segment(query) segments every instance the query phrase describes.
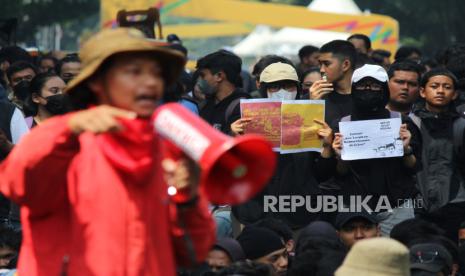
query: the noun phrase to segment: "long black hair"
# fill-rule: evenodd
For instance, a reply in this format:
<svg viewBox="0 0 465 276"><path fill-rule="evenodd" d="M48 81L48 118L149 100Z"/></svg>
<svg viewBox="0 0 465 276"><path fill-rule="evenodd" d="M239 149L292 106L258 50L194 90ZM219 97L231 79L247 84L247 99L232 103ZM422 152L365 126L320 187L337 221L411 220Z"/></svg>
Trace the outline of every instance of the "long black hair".
<svg viewBox="0 0 465 276"><path fill-rule="evenodd" d="M59 77L56 73L52 72L43 72L45 73L40 73L35 76L31 81L29 85L29 94L25 102L24 107L24 111L27 117L28 116L33 116L37 115L38 109L38 104L36 103L32 100L34 92L35 93L41 96L41 91L47 81L54 77Z"/></svg>

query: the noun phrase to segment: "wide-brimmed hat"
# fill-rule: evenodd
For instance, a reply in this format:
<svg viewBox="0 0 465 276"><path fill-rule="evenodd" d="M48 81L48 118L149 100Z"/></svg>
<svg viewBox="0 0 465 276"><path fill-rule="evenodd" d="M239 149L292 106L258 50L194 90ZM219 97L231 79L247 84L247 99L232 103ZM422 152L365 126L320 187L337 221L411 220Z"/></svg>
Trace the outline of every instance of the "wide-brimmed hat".
<svg viewBox="0 0 465 276"><path fill-rule="evenodd" d="M72 97L78 97L77 93L80 87L92 76L96 73L101 65L109 58L117 54L124 53L146 53L153 54L153 56L160 64L164 73L165 82L168 86L173 83L182 71L186 61L182 54L177 51L167 48L169 44L149 40L138 29L124 28L117 28L115 29L106 29L101 31L90 38L84 43L79 52L79 55L82 62L82 68L79 74L74 79L70 81L65 91L68 94Z"/></svg>
<svg viewBox="0 0 465 276"><path fill-rule="evenodd" d="M386 238L373 238L360 241L355 244L350 251L342 264L335 273L335 276L351 276L355 275L360 276L410 276L409 250L399 242L395 240Z"/></svg>

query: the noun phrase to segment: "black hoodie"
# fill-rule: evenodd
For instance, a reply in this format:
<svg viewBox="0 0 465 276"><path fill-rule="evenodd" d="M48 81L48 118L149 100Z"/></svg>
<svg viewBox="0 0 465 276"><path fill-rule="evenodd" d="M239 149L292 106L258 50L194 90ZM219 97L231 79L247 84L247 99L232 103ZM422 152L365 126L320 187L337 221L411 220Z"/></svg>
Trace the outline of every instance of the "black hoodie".
<svg viewBox="0 0 465 276"><path fill-rule="evenodd" d="M251 98L249 94L245 93L240 89L235 89L233 93L228 96L221 101L217 103L214 97L208 99L204 107L200 111L200 116L211 125L218 130L224 133L229 135L231 132L230 125L241 117L240 110L240 106L239 101L234 101L240 99L246 99ZM232 109L231 115L226 114L230 105L234 105Z"/></svg>
<svg viewBox="0 0 465 276"><path fill-rule="evenodd" d="M336 162L333 158L328 159L322 158L318 152L303 152L305 153L282 154L277 153L278 164L274 175L262 192L253 199L246 203L232 208L235 217L243 224L251 224L266 217L278 218L294 229L299 229L320 218L320 213L311 213L307 211L305 206L296 209L296 212L264 212L264 196L291 196L295 195L302 196L315 196L320 194L318 184L332 176L334 173ZM316 203L316 199L312 198L312 203ZM313 209L316 206L312 205Z"/></svg>

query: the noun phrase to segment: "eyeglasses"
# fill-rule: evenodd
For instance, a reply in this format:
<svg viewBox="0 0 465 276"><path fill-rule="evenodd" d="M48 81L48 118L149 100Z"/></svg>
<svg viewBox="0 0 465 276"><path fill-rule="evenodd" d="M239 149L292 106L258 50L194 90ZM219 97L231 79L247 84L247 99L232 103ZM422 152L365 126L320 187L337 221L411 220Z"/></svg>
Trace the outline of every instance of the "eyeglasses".
<svg viewBox="0 0 465 276"><path fill-rule="evenodd" d="M271 83L266 85L266 88L268 92L276 92L282 89L292 92L297 90L297 85L295 82L291 82L287 81L285 82L281 82Z"/></svg>

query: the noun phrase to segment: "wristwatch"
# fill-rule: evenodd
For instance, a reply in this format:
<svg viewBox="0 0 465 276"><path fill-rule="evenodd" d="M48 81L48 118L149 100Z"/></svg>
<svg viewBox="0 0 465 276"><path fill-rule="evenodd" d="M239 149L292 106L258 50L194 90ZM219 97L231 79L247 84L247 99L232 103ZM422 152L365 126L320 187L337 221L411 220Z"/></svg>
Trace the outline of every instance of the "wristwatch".
<svg viewBox="0 0 465 276"><path fill-rule="evenodd" d="M413 151L412 147L408 146L407 149L404 150L404 156L408 156L413 155L414 152Z"/></svg>

